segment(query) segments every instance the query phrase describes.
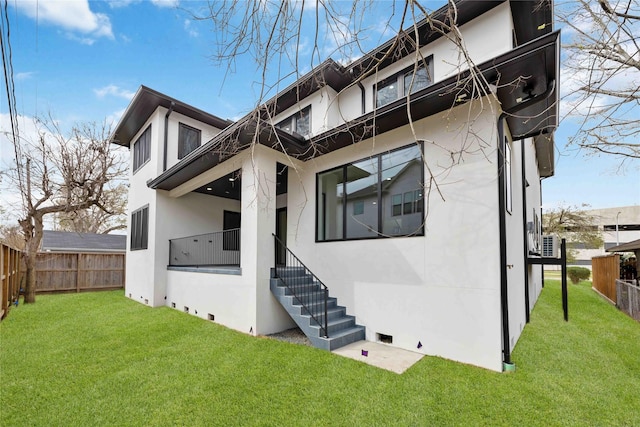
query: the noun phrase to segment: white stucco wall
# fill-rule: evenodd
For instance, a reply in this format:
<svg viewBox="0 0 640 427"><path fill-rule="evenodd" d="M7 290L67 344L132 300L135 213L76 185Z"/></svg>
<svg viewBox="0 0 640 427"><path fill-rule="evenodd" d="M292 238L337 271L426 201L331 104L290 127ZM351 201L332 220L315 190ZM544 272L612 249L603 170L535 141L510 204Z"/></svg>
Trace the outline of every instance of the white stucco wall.
<svg viewBox="0 0 640 427"><path fill-rule="evenodd" d="M200 145L203 145L221 131L219 129L173 111L169 117L167 147L167 169L179 162L178 155L178 146L179 126L180 122L201 131L201 138ZM167 109L160 107L159 112L162 116L163 121L167 111ZM162 143L165 141L162 138ZM162 132L164 132L163 126Z"/></svg>
<svg viewBox="0 0 640 427"><path fill-rule="evenodd" d="M149 229L154 230L156 226L156 193L147 188L146 181L157 177L158 159L161 148L160 143L163 133L163 122L156 111L148 120L131 142L130 169L128 203L128 232L126 262L126 275L125 294L132 299L148 305L154 306L157 298L157 291L155 287L156 274L155 265L155 256L156 236L150 232L148 237L148 249L130 251L131 237L131 213L147 205L149 209ZM151 143L150 160L136 171L133 171L133 145L147 128L151 124Z"/></svg>
<svg viewBox="0 0 640 427"><path fill-rule="evenodd" d="M455 126L466 121L469 105L458 107L450 114L444 113L414 123L418 138L425 139L425 159L436 177L442 198L434 186L425 207L427 214L425 237L415 237L315 243L315 187L316 173L379 153L411 144L414 140L407 126L323 156L305 164L302 183L290 177L288 197L289 201L288 242L292 249L328 286L332 295L367 328L367 340L376 340L377 333L393 336L393 346L444 357L497 370L501 369L501 327L497 201L497 170L495 162L495 130L496 110L480 112L475 110L470 113L477 118L473 130L483 142L465 140L470 135L465 125ZM459 147L463 140L470 146L454 166L448 148ZM424 346L417 350L418 341Z"/></svg>

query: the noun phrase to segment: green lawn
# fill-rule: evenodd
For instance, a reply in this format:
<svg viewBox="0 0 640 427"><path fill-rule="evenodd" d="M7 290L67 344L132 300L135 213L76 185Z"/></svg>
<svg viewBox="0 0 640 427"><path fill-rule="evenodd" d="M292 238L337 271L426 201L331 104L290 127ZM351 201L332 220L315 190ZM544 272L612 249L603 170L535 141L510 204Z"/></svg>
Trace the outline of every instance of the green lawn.
<svg viewBox="0 0 640 427"><path fill-rule="evenodd" d="M36 305L15 307L0 325L0 426L187 425L335 425L412 426L437 425L543 426L558 425L602 426L640 425L640 325L591 292L590 283L569 286L570 323L562 321L559 282L548 282L512 357L518 368L515 373L503 374L427 356L401 376L313 348L244 335L169 308L149 308L124 298L122 291L48 296L39 296Z"/></svg>

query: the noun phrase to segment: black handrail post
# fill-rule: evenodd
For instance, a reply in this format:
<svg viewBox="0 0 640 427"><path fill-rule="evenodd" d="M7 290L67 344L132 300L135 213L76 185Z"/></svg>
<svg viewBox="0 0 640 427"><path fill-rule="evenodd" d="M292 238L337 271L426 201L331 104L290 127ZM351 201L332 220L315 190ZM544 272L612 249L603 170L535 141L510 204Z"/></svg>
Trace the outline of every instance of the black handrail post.
<svg viewBox="0 0 640 427"><path fill-rule="evenodd" d="M325 333L323 337L328 338L328 288L325 287L324 292L324 329Z"/></svg>
<svg viewBox="0 0 640 427"><path fill-rule="evenodd" d="M568 322L568 300L567 277L567 264L566 243L566 239L562 237L561 244L561 260L562 282L561 280L562 288L562 303L564 316L564 320Z"/></svg>

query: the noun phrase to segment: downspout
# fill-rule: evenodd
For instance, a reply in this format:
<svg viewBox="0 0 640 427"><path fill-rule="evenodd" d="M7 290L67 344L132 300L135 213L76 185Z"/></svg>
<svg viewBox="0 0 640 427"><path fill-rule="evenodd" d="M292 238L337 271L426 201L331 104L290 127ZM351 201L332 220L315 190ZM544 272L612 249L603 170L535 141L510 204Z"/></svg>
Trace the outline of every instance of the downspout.
<svg viewBox="0 0 640 427"><path fill-rule="evenodd" d="M526 172L525 155L524 138L521 141L521 162L522 174L521 178L522 192L522 209L523 231L523 247L524 259L523 257L524 265L524 293L525 311L526 323L530 323L529 279L529 275L527 259L529 255L528 244L527 208L527 185Z"/></svg>
<svg viewBox="0 0 640 427"><path fill-rule="evenodd" d="M168 138L168 119L174 109L175 103L176 102L172 101L168 110L165 116L164 129L164 138L163 161L163 172L167 170L167 160Z"/></svg>
<svg viewBox="0 0 640 427"><path fill-rule="evenodd" d="M498 169L499 211L500 271L501 304L502 318L503 346L503 369L507 369L512 370L514 367L511 360L508 306L507 254L506 241L506 206L504 182L505 180L503 171L505 164L504 154L505 150L504 129L504 119L508 116L528 107L548 97L554 92L555 86L555 80L552 80L545 92L515 106L508 110L501 113L497 121L498 135L498 160L497 165Z"/></svg>
<svg viewBox="0 0 640 427"><path fill-rule="evenodd" d="M366 107L365 96L366 92L364 87L361 82L361 81L358 80L357 83L361 90L361 114L364 115L366 111Z"/></svg>

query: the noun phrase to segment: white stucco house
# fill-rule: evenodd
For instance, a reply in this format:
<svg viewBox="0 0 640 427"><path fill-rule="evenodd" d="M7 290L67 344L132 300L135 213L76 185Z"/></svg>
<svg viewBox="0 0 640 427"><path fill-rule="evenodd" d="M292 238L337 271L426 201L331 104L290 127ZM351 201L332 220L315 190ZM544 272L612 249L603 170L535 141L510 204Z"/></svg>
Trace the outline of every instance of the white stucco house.
<svg viewBox="0 0 640 427"><path fill-rule="evenodd" d="M538 255L541 198L540 179L554 174L553 134L558 122L559 33L553 31L552 1L458 1L458 18L465 45L475 66L473 74L453 43L423 21L419 25L419 57L409 39L391 55L383 55L392 45L388 42L347 66L328 60L276 95L258 110L235 122L224 120L143 86L139 89L114 132L111 142L131 148L126 296L149 306L169 306L253 335L271 334L299 325L318 347L332 349L353 340L365 339L500 371L512 364L511 354L541 290L541 268L530 261ZM445 8L434 13L444 20Z"/></svg>

